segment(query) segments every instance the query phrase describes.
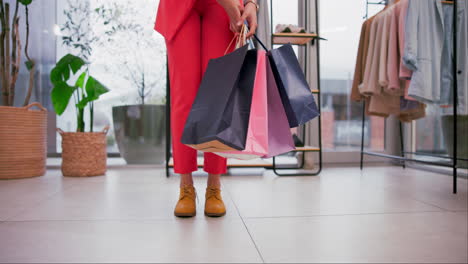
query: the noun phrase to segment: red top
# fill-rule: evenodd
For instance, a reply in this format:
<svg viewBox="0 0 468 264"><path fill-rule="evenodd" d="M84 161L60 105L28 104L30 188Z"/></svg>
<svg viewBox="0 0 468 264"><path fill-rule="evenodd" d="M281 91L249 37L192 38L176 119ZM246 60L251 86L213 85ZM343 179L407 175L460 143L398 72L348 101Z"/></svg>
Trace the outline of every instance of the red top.
<svg viewBox="0 0 468 264"><path fill-rule="evenodd" d="M171 41L188 16L196 1L197 0L160 0L154 29L164 36L167 41Z"/></svg>

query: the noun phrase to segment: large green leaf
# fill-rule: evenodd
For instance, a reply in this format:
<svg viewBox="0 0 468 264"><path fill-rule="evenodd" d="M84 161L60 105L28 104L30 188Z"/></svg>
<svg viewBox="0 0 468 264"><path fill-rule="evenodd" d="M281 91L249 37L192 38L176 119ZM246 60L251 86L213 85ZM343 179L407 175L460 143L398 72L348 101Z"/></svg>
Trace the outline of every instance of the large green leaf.
<svg viewBox="0 0 468 264"><path fill-rule="evenodd" d="M94 78L88 75L88 79L85 84L86 96L75 105L80 109L82 109L86 107L88 103L89 103L96 100L103 94L108 92L109 91L104 85ZM77 82L77 86L83 87L84 82L86 75L82 74L79 78Z"/></svg>
<svg viewBox="0 0 468 264"><path fill-rule="evenodd" d="M70 71L74 74L75 74L85 65L85 61L78 57L71 54L67 54L59 60L54 68L52 69L50 78L53 84L60 82L66 82L69 80L70 76Z"/></svg>
<svg viewBox="0 0 468 264"><path fill-rule="evenodd" d="M94 78L90 76L89 77L86 83L86 90L87 96L89 101L94 101L98 99L101 95L106 93L110 90L104 86L104 85Z"/></svg>
<svg viewBox="0 0 468 264"><path fill-rule="evenodd" d="M51 98L52 102L55 112L59 115L63 114L70 100L70 99L77 88L77 87L70 86L65 82L59 82L55 84L54 83L54 87L51 92Z"/></svg>
<svg viewBox="0 0 468 264"><path fill-rule="evenodd" d="M90 102L89 97L86 97L81 100L80 101L77 105L76 103L76 107L80 109L84 109L87 105Z"/></svg>
<svg viewBox="0 0 468 264"><path fill-rule="evenodd" d="M84 84L85 84L86 77L87 73L85 72L83 72L79 77L76 82L75 86L78 87L85 88Z"/></svg>

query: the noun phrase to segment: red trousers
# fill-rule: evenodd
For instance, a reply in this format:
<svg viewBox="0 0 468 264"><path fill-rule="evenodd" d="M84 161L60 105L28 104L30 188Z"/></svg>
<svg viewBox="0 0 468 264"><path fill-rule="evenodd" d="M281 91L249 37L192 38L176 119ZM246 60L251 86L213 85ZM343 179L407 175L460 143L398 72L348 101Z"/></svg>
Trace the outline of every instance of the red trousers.
<svg viewBox="0 0 468 264"><path fill-rule="evenodd" d="M197 170L197 151L182 144L181 139L185 123L196 95L203 74L210 59L223 56L225 51L234 35L229 28L229 19L223 8L214 0L197 0L186 21L181 27L172 40L166 42L168 55L171 92L171 123L174 167L175 173L183 174L190 173ZM216 174L222 174L227 172L226 159L211 153L204 153L204 170L209 173Z"/></svg>

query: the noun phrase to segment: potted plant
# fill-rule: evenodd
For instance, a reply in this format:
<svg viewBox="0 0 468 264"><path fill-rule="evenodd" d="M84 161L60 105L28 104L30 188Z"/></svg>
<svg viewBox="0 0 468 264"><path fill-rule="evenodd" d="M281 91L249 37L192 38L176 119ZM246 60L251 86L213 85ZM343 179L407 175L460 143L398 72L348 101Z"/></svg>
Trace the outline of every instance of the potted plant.
<svg viewBox="0 0 468 264"><path fill-rule="evenodd" d="M107 88L97 80L89 74L88 64L80 57L68 54L61 58L52 70L50 76L53 87L51 94L51 100L55 111L58 115L62 115L72 99L76 110L77 132L65 132L59 129L58 130L62 137L62 172L64 176L73 176L77 177L96 176L105 174L107 154L106 149L106 137L108 126L101 132L93 132L94 108L94 102L103 94L108 92ZM85 109L89 110L89 132L85 132L86 128L85 119ZM73 76L78 78L74 84L69 84Z"/></svg>
<svg viewBox="0 0 468 264"><path fill-rule="evenodd" d="M112 46L108 51L114 54L114 67L110 66L110 71L117 73L133 86L137 100L135 104L131 103L126 105L114 106L112 110L113 116L113 123L115 136L121 156L126 160L127 164L162 164L165 160L165 132L166 126L165 117L166 113L165 98L164 94L158 94L159 91L164 91L166 74L165 63L154 63L165 59L164 51L160 44L155 37L153 29L146 26L154 17L151 11L142 14L138 4L128 0L125 5L125 12L121 12L116 22L118 30L112 38Z"/></svg>
<svg viewBox="0 0 468 264"><path fill-rule="evenodd" d="M2 99L0 109L0 179L8 179L34 177L44 175L46 162L46 145L47 111L37 102L29 104L33 89L36 70L35 62L29 55L29 37L30 33L29 20L29 6L33 0L21 0L15 1L13 10L9 7L11 3L0 0L0 19L1 23L0 46L0 74ZM20 17L20 11L24 8L26 31L25 47L24 52L26 59L25 65L29 72L29 83L24 100L21 107L15 106L15 90L21 66L21 54L22 44L19 33ZM40 110L31 110L35 106Z"/></svg>

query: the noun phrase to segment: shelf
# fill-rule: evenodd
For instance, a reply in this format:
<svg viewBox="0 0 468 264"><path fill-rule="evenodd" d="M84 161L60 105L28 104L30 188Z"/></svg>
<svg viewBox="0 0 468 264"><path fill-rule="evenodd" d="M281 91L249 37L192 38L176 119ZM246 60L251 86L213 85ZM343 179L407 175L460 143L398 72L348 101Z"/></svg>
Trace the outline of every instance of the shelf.
<svg viewBox="0 0 468 264"><path fill-rule="evenodd" d="M294 150L291 152L319 152L320 150L320 148L316 147L307 146L303 147L298 147Z"/></svg>
<svg viewBox="0 0 468 264"><path fill-rule="evenodd" d="M296 45L304 45L306 44L310 41L316 38L318 38L318 35L314 33L274 33L273 36L273 44L286 44L290 43Z"/></svg>

